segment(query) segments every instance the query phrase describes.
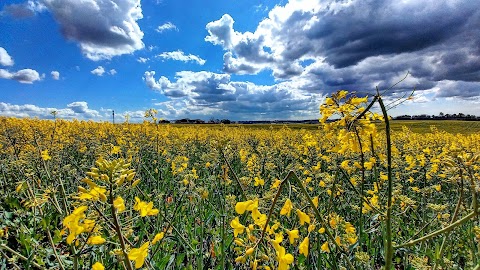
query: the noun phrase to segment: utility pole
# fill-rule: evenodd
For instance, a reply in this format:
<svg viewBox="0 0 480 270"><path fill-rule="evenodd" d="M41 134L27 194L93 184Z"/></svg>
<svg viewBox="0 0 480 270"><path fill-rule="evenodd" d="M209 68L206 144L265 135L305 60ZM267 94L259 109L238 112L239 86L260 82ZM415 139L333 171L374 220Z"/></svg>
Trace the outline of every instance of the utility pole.
<svg viewBox="0 0 480 270"><path fill-rule="evenodd" d="M114 125L115 123L115 114L113 109L112 111L112 121Z"/></svg>

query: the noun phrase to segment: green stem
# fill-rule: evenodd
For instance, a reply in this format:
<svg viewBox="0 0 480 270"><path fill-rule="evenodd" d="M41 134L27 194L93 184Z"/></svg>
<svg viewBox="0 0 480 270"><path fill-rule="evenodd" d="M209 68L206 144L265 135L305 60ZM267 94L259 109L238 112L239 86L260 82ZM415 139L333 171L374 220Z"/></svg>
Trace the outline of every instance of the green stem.
<svg viewBox="0 0 480 270"><path fill-rule="evenodd" d="M291 171L287 177L286 179L287 179L291 176L293 176L301 190L301 191L308 200L308 202L311 207L314 211L315 215L325 229L325 232L329 238L335 246L337 250L341 252L342 254L348 258L348 254L345 253L345 252L338 244L335 240L335 238L329 229L326 222L323 218L319 211L315 206L310 196L305 188L296 174ZM351 269L356 269L352 264L350 260L346 259L348 260L346 260Z"/></svg>
<svg viewBox="0 0 480 270"><path fill-rule="evenodd" d="M460 185L460 192L459 199L456 206L451 222L454 222L456 219L458 215L462 201L463 197L463 180ZM447 240L449 236L449 234L448 234L443 238L442 243L439 252L436 258L435 257L436 261L433 270L436 270L438 267L441 256L442 258L444 248Z"/></svg>
<svg viewBox="0 0 480 270"><path fill-rule="evenodd" d="M392 146L390 130L390 125L387 112L381 97L378 94L378 101L380 105L383 115L385 123L386 132L387 148L387 167L388 187L387 204L386 227L386 242L385 253L386 259L385 269L388 270L392 269L393 250L394 250L392 242L392 191L393 187L392 170L392 153L391 144Z"/></svg>
<svg viewBox="0 0 480 270"><path fill-rule="evenodd" d="M222 156L227 165L228 168L232 173L234 177L234 178L241 190L242 196L244 200L247 200L247 198L245 190L242 184L239 180L232 168L222 150L221 152Z"/></svg>
<svg viewBox="0 0 480 270"><path fill-rule="evenodd" d="M356 127L354 127L355 135L356 135L360 150L361 166L361 178L362 176L361 183L361 191L360 198L364 198L365 175L365 159L363 149L363 147L359 133ZM359 246L361 246L363 237L362 238L363 232L363 204L362 200L360 200L359 204L359 213L360 217L358 227L359 225ZM348 178L347 180L349 182L350 182Z"/></svg>
<svg viewBox="0 0 480 270"><path fill-rule="evenodd" d="M8 251L19 258L30 263L30 264L39 269L47 269L43 267L32 261L31 261L27 258L21 254L12 249L6 245L4 244L0 244L0 249L3 249Z"/></svg>
<svg viewBox="0 0 480 270"><path fill-rule="evenodd" d="M133 267L130 260L128 258L128 254L126 251L126 247L124 238L121 230L121 226L118 219L115 207L114 208L113 188L113 184L110 184L110 187L109 202L112 214L114 224L114 228L116 232L119 239L123 254L126 267L129 270L133 270Z"/></svg>
<svg viewBox="0 0 480 270"><path fill-rule="evenodd" d="M396 246L393 248L398 248L412 246L420 242L422 242L430 239L441 234L448 232L461 225L467 222L472 218L476 216L476 211L473 211L461 219L453 223L452 223L448 226L417 239ZM476 210L479 211L479 209Z"/></svg>

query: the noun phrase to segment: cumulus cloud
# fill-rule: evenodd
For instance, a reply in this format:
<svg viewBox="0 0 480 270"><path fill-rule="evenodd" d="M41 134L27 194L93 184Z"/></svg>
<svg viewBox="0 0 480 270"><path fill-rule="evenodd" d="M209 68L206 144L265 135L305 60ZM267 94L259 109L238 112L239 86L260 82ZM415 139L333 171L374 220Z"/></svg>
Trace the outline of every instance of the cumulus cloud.
<svg viewBox="0 0 480 270"><path fill-rule="evenodd" d="M43 0L44 4L53 15L60 26L62 34L69 40L77 41L82 52L87 58L95 61L105 59L110 59L115 56L126 54L130 54L137 50L145 48L142 41L144 34L138 25L137 21L143 18L140 0L127 0L121 1L99 0L80 1L74 0Z"/></svg>
<svg viewBox="0 0 480 270"><path fill-rule="evenodd" d="M14 63L13 59L3 47L0 47L0 65L5 66L13 66L14 64Z"/></svg>
<svg viewBox="0 0 480 270"><path fill-rule="evenodd" d="M31 17L35 15L35 14L43 11L47 9L46 8L41 2L37 1L30 0L26 2L19 4L15 4L5 5L3 8L2 12L0 12L0 16L2 14L6 14L15 18L19 19Z"/></svg>
<svg viewBox="0 0 480 270"><path fill-rule="evenodd" d="M98 67L91 71L91 73L97 76L103 76L103 75L105 72L105 70L103 66L98 66Z"/></svg>
<svg viewBox="0 0 480 270"><path fill-rule="evenodd" d="M117 72L115 69L111 69L109 72L110 75L114 75L118 73Z"/></svg>
<svg viewBox="0 0 480 270"><path fill-rule="evenodd" d="M167 59L185 62L196 62L200 65L204 65L206 61L198 56L190 54L186 55L183 51L180 50L169 52L164 52L156 56L163 59Z"/></svg>
<svg viewBox="0 0 480 270"><path fill-rule="evenodd" d="M43 119L50 119L52 118L51 114L52 110L57 112L57 117L61 118L70 119L98 119L103 116L97 111L88 108L88 104L83 101L69 103L65 108L40 107L32 104L18 105L8 103L0 102L0 115L4 116L15 117L37 117Z"/></svg>
<svg viewBox="0 0 480 270"><path fill-rule="evenodd" d="M438 89L436 93L436 97L457 97L472 98L476 98L480 100L479 95L479 84L475 82L455 81L448 80L440 81L436 87Z"/></svg>
<svg viewBox="0 0 480 270"><path fill-rule="evenodd" d="M3 69L0 69L0 78L7 79L15 80L21 83L26 84L31 84L36 81L40 81L42 79L40 75L36 70L30 69L23 69L12 73L7 70Z"/></svg>
<svg viewBox="0 0 480 270"><path fill-rule="evenodd" d="M232 81L229 74L204 71L197 72L187 71L177 72L173 82L164 76L156 80L154 71L146 71L143 78L147 86L153 90L158 91L171 99L170 101L157 104L164 115L171 117L185 115L204 117L210 115L228 115L236 119L250 119L255 118L276 119L284 117L287 112L290 118L315 117L322 96L318 94L312 94L297 88L295 83L289 82L283 82L273 85L259 85L249 82Z"/></svg>
<svg viewBox="0 0 480 270"><path fill-rule="evenodd" d="M157 32L161 33L168 30L174 30L178 31L178 29L174 24L170 22L167 22L157 27L156 30Z"/></svg>
<svg viewBox="0 0 480 270"><path fill-rule="evenodd" d="M354 1L313 0L290 0L286 4L275 6L259 24L253 32L240 32L235 30L233 18L227 13L220 18L205 25L208 33L204 40L220 47L225 51L223 58L223 71L229 74L256 74L263 70L269 70L276 80L294 82L300 90L312 93L328 93L340 89L374 91L376 86L388 87L409 72L410 76L401 84L393 89L389 94L417 89L422 91L445 88L438 93L468 98L473 94L479 96L480 90L480 51L478 47L480 40L480 12L472 1L465 0L453 1L449 0L435 1ZM456 86L466 86L470 91L451 91L451 85L445 81L454 81Z"/></svg>
<svg viewBox="0 0 480 270"><path fill-rule="evenodd" d="M61 79L60 78L60 73L57 71L52 71L51 73L52 79L57 80Z"/></svg>

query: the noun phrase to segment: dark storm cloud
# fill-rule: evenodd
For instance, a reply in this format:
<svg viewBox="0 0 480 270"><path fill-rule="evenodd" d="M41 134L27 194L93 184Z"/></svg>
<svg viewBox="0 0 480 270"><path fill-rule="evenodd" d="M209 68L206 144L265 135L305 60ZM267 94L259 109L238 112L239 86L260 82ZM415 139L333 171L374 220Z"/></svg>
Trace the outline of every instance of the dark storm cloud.
<svg viewBox="0 0 480 270"><path fill-rule="evenodd" d="M408 72L409 78L392 89L390 93L409 91L414 88L421 90L440 89L447 86L442 81L472 82L470 91L443 91L442 95L454 94L458 97L480 96L480 87L472 87L480 84L480 16L477 1L464 0L454 1L447 0L405 1L382 0L354 1L314 1L298 0L289 2L282 6L277 6L270 11L268 17L261 21L253 33L248 32L242 33L234 30L233 19L227 13L219 20L207 24L208 35L205 40L222 47L227 51L224 56L224 72L238 74L255 74L265 69L271 70L274 78L296 82L299 89L315 93L328 93L340 89L362 89L374 92L376 85L385 88L396 83Z"/></svg>
<svg viewBox="0 0 480 270"><path fill-rule="evenodd" d="M354 6L344 11L331 15L327 13L321 14L322 22L318 27L322 28L322 23L333 30L328 35L320 36L315 27L310 30L307 34L311 41L321 41L322 46L316 50L325 51L326 61L338 68L353 65L370 56L382 55L386 54L418 51L440 43L459 33L465 24L465 18L473 15L473 10L463 9L456 9L440 8L441 5L419 11L413 16L405 18L409 13L408 9L399 10L398 14L389 14L388 10L391 3L379 1L365 5L367 0L358 6ZM366 12L372 16L370 21L363 13L371 7L375 8Z"/></svg>

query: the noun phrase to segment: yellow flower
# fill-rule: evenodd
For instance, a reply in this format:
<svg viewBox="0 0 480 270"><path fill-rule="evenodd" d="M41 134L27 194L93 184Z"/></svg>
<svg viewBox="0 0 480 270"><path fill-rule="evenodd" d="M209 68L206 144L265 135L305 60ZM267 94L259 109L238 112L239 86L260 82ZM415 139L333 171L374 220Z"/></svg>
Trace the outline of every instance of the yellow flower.
<svg viewBox="0 0 480 270"><path fill-rule="evenodd" d="M82 188L82 190L79 186L80 194L78 198L81 200L89 200L96 201L100 199L100 200L104 201L107 199L106 198L105 194L107 190L104 188L97 186L93 186L90 191L88 191Z"/></svg>
<svg viewBox="0 0 480 270"><path fill-rule="evenodd" d="M93 232L91 231L95 228L95 231L98 231L99 227L98 229L99 226L95 227L95 221L95 220L88 219L84 219L83 223L84 231L85 232Z"/></svg>
<svg viewBox="0 0 480 270"><path fill-rule="evenodd" d="M103 270L105 269L102 263L98 262L96 262L96 263L92 265L92 270Z"/></svg>
<svg viewBox="0 0 480 270"><path fill-rule="evenodd" d="M136 202L134 206L134 210L139 211L141 217L150 216L158 214L159 210L153 208L153 202L149 202L149 203L142 201L137 197L135 197L135 200Z"/></svg>
<svg viewBox="0 0 480 270"><path fill-rule="evenodd" d="M319 183L320 188L321 187L325 187L326 185L326 184L322 179Z"/></svg>
<svg viewBox="0 0 480 270"><path fill-rule="evenodd" d="M290 254L285 252L285 248L280 246L278 246L277 253L278 266L278 270L287 270L289 269L289 265L293 263L294 259L293 255Z"/></svg>
<svg viewBox="0 0 480 270"><path fill-rule="evenodd" d="M125 206L124 201L122 197L118 196L114 201L113 203L115 208L116 208L118 212L123 212L125 210Z"/></svg>
<svg viewBox="0 0 480 270"><path fill-rule="evenodd" d="M67 240L67 244L71 244L75 238L77 236L82 233L85 229L83 225L80 222L81 219L85 218L85 214L83 213L89 208L86 206L80 206L75 209L70 215L64 218L63 223L64 227L68 228L70 233L66 240Z"/></svg>
<svg viewBox="0 0 480 270"><path fill-rule="evenodd" d="M106 242L106 240L101 236L92 236L88 238L87 243L87 244L92 245L100 245Z"/></svg>
<svg viewBox="0 0 480 270"><path fill-rule="evenodd" d="M260 214L262 213L258 210L258 206L253 209L252 210L252 219L253 219L255 224L260 226L262 227L266 224L267 216L266 214Z"/></svg>
<svg viewBox="0 0 480 270"><path fill-rule="evenodd" d="M285 215L290 216L290 213L293 208L293 205L290 199L287 199L284 204L284 205L281 210L280 213L280 215Z"/></svg>
<svg viewBox="0 0 480 270"><path fill-rule="evenodd" d="M275 183L274 181L271 187L271 189L275 189L279 187L282 181L278 179L275 179Z"/></svg>
<svg viewBox="0 0 480 270"><path fill-rule="evenodd" d="M318 208L319 200L318 196L317 196L313 198L312 201L314 205L314 206Z"/></svg>
<svg viewBox="0 0 480 270"><path fill-rule="evenodd" d="M128 259L131 260L135 261L135 268L138 269L142 267L146 258L148 255L149 242L147 242L144 244L139 248L132 248L128 254Z"/></svg>
<svg viewBox="0 0 480 270"><path fill-rule="evenodd" d="M240 263L245 263L246 262L246 258L245 260L244 256L238 256L235 260L235 262Z"/></svg>
<svg viewBox="0 0 480 270"><path fill-rule="evenodd" d="M237 234L242 234L244 232L245 226L240 223L239 218L240 217L237 217L231 221L230 225L234 230L234 236L236 237L239 235Z"/></svg>
<svg viewBox="0 0 480 270"><path fill-rule="evenodd" d="M336 228L337 222L335 218L333 216L331 219L330 217L329 223L330 227L334 229Z"/></svg>
<svg viewBox="0 0 480 270"><path fill-rule="evenodd" d="M328 244L328 242L325 242L323 245L322 243L321 250L327 253L331 252L330 251Z"/></svg>
<svg viewBox="0 0 480 270"><path fill-rule="evenodd" d="M305 237L303 241L300 243L299 248L299 253L304 255L306 257L308 256L309 248L309 238L307 237Z"/></svg>
<svg viewBox="0 0 480 270"><path fill-rule="evenodd" d="M346 170L348 170L349 166L349 160L345 160L341 163L340 167L341 165L341 169L342 168Z"/></svg>
<svg viewBox="0 0 480 270"><path fill-rule="evenodd" d="M345 225L345 230L347 234L354 234L356 231L355 227L348 222Z"/></svg>
<svg viewBox="0 0 480 270"><path fill-rule="evenodd" d="M235 211L239 214L243 214L247 209L250 206L254 203L252 200L247 200L249 201L241 202L237 202L235 206Z"/></svg>
<svg viewBox="0 0 480 270"><path fill-rule="evenodd" d="M258 185L263 186L264 186L264 180L262 178L256 177L255 176L254 181L255 181L254 186L260 186Z"/></svg>
<svg viewBox="0 0 480 270"><path fill-rule="evenodd" d="M335 241L339 247L340 245L341 247L341 238L338 236L336 236Z"/></svg>
<svg viewBox="0 0 480 270"><path fill-rule="evenodd" d="M325 233L325 229L326 228L322 227L317 231L322 234Z"/></svg>
<svg viewBox="0 0 480 270"><path fill-rule="evenodd" d="M286 230L287 233L289 237L289 240L290 244L293 244L296 238L299 238L299 232L296 228L295 230Z"/></svg>
<svg viewBox="0 0 480 270"><path fill-rule="evenodd" d="M41 156L43 160L47 161L51 159L51 157L48 152L48 150L43 150L45 151L41 151Z"/></svg>
<svg viewBox="0 0 480 270"><path fill-rule="evenodd" d="M374 163L372 162L366 162L365 161L364 166L366 170L371 170L373 167Z"/></svg>
<svg viewBox="0 0 480 270"><path fill-rule="evenodd" d="M298 209L296 211L300 221L300 225L304 225L306 223L310 224L310 216L307 214Z"/></svg>
<svg viewBox="0 0 480 270"><path fill-rule="evenodd" d="M358 241L357 240L356 236L354 237L348 237L347 239L349 243L353 245L354 244Z"/></svg>
<svg viewBox="0 0 480 270"><path fill-rule="evenodd" d="M152 241L152 245L156 244L156 243L164 238L164 232L159 232L161 233L157 233Z"/></svg>
<svg viewBox="0 0 480 270"><path fill-rule="evenodd" d="M24 182L20 182L17 186L16 188L16 192L19 193L23 190Z"/></svg>
<svg viewBox="0 0 480 270"><path fill-rule="evenodd" d="M277 233L275 236L275 240L271 240L272 244L277 251L281 248L280 244L283 240L283 236L282 233Z"/></svg>
<svg viewBox="0 0 480 270"><path fill-rule="evenodd" d="M117 154L121 152L121 150L120 146L113 146L112 151L111 149L111 153L112 155Z"/></svg>

